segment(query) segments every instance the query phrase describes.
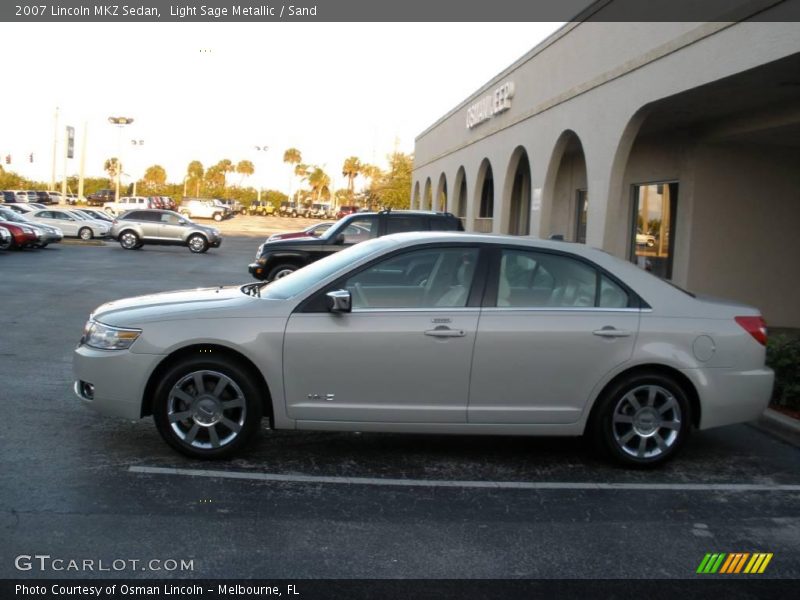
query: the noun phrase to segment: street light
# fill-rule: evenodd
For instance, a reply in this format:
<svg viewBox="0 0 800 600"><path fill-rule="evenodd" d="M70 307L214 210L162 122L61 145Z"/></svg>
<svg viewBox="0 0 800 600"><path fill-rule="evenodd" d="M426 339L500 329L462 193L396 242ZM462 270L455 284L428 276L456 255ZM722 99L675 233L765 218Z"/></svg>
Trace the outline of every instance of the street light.
<svg viewBox="0 0 800 600"><path fill-rule="evenodd" d="M268 151L269 147L270 146L264 145L255 145L254 147L257 152L262 152L266 153ZM257 200L260 204L261 198L261 185L257 185Z"/></svg>
<svg viewBox="0 0 800 600"><path fill-rule="evenodd" d="M136 147L136 146L140 147L144 145L144 139L132 139L131 144ZM133 196L137 196L137 181L134 175L131 176L134 178L133 185ZM129 169L132 171L134 169Z"/></svg>
<svg viewBox="0 0 800 600"><path fill-rule="evenodd" d="M116 170L116 180L115 201L119 200L120 177L121 171L121 129L126 125L132 124L135 120L133 118L123 117L116 117L112 116L108 118L108 122L113 125L117 126L118 130L118 156L117 160L118 162Z"/></svg>

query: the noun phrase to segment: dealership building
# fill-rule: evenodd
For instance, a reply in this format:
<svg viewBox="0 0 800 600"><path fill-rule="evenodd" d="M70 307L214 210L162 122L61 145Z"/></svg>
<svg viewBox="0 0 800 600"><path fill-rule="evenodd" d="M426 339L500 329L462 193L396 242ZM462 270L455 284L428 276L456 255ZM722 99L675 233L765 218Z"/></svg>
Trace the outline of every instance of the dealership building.
<svg viewBox="0 0 800 600"><path fill-rule="evenodd" d="M743 301L760 307L769 325L800 328L800 25L787 17L796 0L755 3L751 13L739 14L733 22L602 22L603 14L615 1L598 2L596 21L569 22L416 137L411 207L450 211L463 219L466 230L540 237L562 236L567 241L592 245L632 261L692 291Z"/></svg>

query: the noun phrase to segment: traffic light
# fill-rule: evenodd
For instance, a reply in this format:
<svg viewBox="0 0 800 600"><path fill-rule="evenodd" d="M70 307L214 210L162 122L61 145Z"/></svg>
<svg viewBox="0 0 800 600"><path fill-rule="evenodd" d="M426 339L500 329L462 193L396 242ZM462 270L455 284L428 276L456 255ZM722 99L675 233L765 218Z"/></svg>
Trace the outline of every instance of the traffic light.
<svg viewBox="0 0 800 600"><path fill-rule="evenodd" d="M11 164L11 155L9 154L5 156L5 163L7 164Z"/></svg>

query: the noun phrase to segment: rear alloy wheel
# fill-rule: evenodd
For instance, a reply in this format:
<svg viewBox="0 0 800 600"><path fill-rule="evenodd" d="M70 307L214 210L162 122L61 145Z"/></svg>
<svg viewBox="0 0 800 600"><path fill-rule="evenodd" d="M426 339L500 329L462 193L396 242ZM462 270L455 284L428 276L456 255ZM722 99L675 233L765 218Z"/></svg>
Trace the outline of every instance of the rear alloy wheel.
<svg viewBox="0 0 800 600"><path fill-rule="evenodd" d="M284 277L292 273L298 269L297 265L289 264L284 264L276 266L272 269L267 277L268 281L273 281Z"/></svg>
<svg viewBox="0 0 800 600"><path fill-rule="evenodd" d="M88 227L82 227L78 232L79 238L85 241L91 240L93 236L92 230Z"/></svg>
<svg viewBox="0 0 800 600"><path fill-rule="evenodd" d="M124 231L119 237L119 242L122 248L130 250L135 249L139 246L140 242L138 235L132 231Z"/></svg>
<svg viewBox="0 0 800 600"><path fill-rule="evenodd" d="M223 217L220 213L214 213L213 218L214 221L218 222L222 221Z"/></svg>
<svg viewBox="0 0 800 600"><path fill-rule="evenodd" d="M0 250L6 250L10 249L14 245L13 238L9 237L8 239L4 239L0 238Z"/></svg>
<svg viewBox="0 0 800 600"><path fill-rule="evenodd" d="M259 428L262 414L262 407L258 390L252 382L252 375L233 361L223 356L211 358L207 355L188 359L179 363L167 372L157 387L154 399L154 418L158 431L167 443L180 452L193 458L214 459L229 456L246 445Z"/></svg>
<svg viewBox="0 0 800 600"><path fill-rule="evenodd" d="M207 241L202 235L198 234L194 234L187 240L187 244L191 252L196 253L202 253L206 252L209 246Z"/></svg>
<svg viewBox="0 0 800 600"><path fill-rule="evenodd" d="M593 426L595 442L616 460L629 466L649 467L661 464L675 454L689 435L691 423L690 407L686 394L681 387L668 377L658 373L642 373L624 379L607 392L600 401Z"/></svg>

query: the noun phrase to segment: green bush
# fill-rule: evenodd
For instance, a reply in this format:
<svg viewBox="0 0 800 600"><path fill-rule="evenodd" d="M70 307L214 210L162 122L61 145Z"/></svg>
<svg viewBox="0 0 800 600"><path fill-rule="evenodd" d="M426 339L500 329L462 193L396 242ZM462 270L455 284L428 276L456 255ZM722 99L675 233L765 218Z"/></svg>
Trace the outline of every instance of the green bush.
<svg viewBox="0 0 800 600"><path fill-rule="evenodd" d="M767 365L775 371L775 387L773 393L773 403L794 410L800 410L800 337L781 335L770 336L767 348Z"/></svg>

